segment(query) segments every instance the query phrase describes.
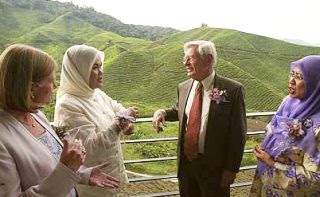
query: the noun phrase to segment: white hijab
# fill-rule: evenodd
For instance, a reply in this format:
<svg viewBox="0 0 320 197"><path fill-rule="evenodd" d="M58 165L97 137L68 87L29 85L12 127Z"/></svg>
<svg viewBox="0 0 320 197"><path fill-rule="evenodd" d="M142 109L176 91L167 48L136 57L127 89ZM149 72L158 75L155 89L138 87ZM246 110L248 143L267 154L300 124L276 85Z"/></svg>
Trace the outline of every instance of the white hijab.
<svg viewBox="0 0 320 197"><path fill-rule="evenodd" d="M95 90L89 87L89 81L92 67L95 61L99 58L103 64L104 60L104 52L100 51L93 47L85 45L75 45L66 50L64 55L62 64L61 73L60 85L59 89L57 93L57 100L66 93L71 94L76 96L89 98L91 98Z"/></svg>

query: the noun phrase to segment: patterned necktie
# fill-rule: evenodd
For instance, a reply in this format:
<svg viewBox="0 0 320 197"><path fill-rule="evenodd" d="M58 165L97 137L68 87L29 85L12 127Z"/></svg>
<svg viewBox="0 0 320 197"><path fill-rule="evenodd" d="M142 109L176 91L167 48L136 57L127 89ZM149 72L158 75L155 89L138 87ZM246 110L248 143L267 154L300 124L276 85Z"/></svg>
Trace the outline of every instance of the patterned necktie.
<svg viewBox="0 0 320 197"><path fill-rule="evenodd" d="M189 114L189 116L187 126L187 130L185 134L184 143L184 153L188 160L190 161L198 157L198 147L199 135L201 124L202 104L202 91L203 87L201 83L199 82L197 86L191 108Z"/></svg>

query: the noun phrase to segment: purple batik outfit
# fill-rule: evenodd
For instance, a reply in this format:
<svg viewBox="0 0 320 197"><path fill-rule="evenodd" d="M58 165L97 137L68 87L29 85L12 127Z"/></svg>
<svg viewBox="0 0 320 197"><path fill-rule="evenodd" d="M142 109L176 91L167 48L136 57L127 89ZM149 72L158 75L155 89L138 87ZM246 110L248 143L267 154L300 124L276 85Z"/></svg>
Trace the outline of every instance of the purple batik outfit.
<svg viewBox="0 0 320 197"><path fill-rule="evenodd" d="M287 96L283 101L271 121L269 127L271 130L266 137L262 145L263 149L270 154L272 158L276 161L274 167L267 166L264 162L258 161L257 172L252 187L250 196L271 196L286 196L298 196L305 195L310 196L318 194L320 190L319 173L318 169L320 165L320 152L318 147L319 143L318 139L320 125L320 56L308 56L291 64L291 71L295 68L299 68L303 76L305 91L305 95L303 99L293 98Z"/></svg>

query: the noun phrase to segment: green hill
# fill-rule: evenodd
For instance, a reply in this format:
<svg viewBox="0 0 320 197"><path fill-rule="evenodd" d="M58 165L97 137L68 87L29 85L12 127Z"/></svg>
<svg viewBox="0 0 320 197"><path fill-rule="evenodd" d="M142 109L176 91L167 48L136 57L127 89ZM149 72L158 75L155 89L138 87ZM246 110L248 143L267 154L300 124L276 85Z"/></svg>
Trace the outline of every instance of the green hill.
<svg viewBox="0 0 320 197"><path fill-rule="evenodd" d="M201 39L214 41L216 45L218 53L218 63L216 67L217 73L234 79L244 84L247 92L246 102L248 111L262 111L275 110L283 98L287 93L287 86L289 66L291 62L307 55L320 53L320 48L300 46L269 38L227 29L200 28L177 33L158 41L156 41L138 51L138 53L130 52L121 53L118 58L111 62L106 71L106 75L107 81L112 81L118 85L108 83L105 90L112 96L122 101L138 103L142 106L146 103L152 106L156 106L167 107L175 102L176 85L186 79L185 72L182 62L183 53L182 48L183 43L190 40L196 40ZM125 95L130 94L130 99ZM131 80L125 81L123 78ZM130 84L130 89L126 87Z"/></svg>
<svg viewBox="0 0 320 197"><path fill-rule="evenodd" d="M155 40L178 31L174 29L154 26L148 26L125 24L111 16L97 12L93 8L87 7L81 7L77 6L72 3L62 3L57 1L43 0L0 0L0 29L1 27L0 38L8 39L3 43L0 42L0 46L2 49L5 43L9 43L18 36L26 33L36 28L51 22L68 13L71 16L81 21L92 25L105 31L110 31L125 37L132 37Z"/></svg>
<svg viewBox="0 0 320 197"><path fill-rule="evenodd" d="M218 63L215 69L220 74L243 83L247 92L246 101L248 111L264 111L275 110L286 94L289 66L290 62L307 55L320 54L320 48L294 45L278 40L228 29L209 28L204 27L181 32L166 28L156 27L133 26L124 24L110 16L95 12L92 8L80 8L70 3L62 3L43 0L28 0L24 1L12 0L0 0L0 52L9 44L16 43L25 43L43 49L53 56L60 66L64 51L72 45L85 43L106 52L105 69L105 85L104 90L112 97L127 105L136 105L140 107L140 115L150 115L158 107L169 107L175 102L177 84L187 79L182 61L183 55L182 45L188 41L201 39L215 41L218 53ZM45 109L47 113L51 113L53 109L53 104ZM59 67L56 73L59 79ZM97 20L102 17L105 21Z"/></svg>

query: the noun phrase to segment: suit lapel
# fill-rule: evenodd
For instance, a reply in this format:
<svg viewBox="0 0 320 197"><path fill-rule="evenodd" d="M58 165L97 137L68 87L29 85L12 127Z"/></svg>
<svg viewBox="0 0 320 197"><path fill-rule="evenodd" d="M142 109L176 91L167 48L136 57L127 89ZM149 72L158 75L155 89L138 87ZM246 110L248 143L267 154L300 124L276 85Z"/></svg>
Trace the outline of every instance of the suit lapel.
<svg viewBox="0 0 320 197"><path fill-rule="evenodd" d="M208 121L209 119L210 118L211 118L215 110L216 106L214 103L216 101L211 100L210 102L208 116ZM214 81L213 88L219 88L220 86L220 81L221 83L219 75L215 74ZM208 127L207 125L207 129L208 131ZM209 124L209 121L208 122Z"/></svg>

